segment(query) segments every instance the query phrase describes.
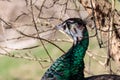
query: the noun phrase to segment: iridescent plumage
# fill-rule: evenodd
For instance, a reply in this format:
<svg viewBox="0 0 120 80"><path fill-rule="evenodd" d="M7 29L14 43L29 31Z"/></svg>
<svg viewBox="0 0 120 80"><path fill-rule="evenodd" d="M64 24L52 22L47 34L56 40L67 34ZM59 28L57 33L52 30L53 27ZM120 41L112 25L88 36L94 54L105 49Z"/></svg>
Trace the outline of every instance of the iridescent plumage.
<svg viewBox="0 0 120 80"><path fill-rule="evenodd" d="M60 25L56 26L56 28L63 31L73 38L74 42L72 47L70 48L66 54L64 54L55 61L45 73L42 78L41 80L84 80L84 58L86 51L88 47L89 41L87 27L86 29L86 24L82 19L78 18L71 18L69 19L68 19L62 23Z"/></svg>

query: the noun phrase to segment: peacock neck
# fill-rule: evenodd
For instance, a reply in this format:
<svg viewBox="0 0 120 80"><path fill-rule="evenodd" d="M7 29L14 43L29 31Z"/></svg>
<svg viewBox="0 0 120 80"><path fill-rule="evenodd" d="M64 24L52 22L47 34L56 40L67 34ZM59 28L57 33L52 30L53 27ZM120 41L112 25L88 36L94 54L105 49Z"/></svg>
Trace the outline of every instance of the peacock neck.
<svg viewBox="0 0 120 80"><path fill-rule="evenodd" d="M73 45L72 50L75 57L76 55L79 59L83 59L84 57L89 44L89 37L87 29L85 29L84 32L83 36L85 37L79 42L78 41L76 45Z"/></svg>
<svg viewBox="0 0 120 80"><path fill-rule="evenodd" d="M70 78L69 76L70 79L68 80L84 80L84 57L89 44L89 40L87 28L83 36L85 37L79 42L77 42L77 44L72 46L72 48L68 51L70 51L69 58L70 56L69 60L70 58Z"/></svg>

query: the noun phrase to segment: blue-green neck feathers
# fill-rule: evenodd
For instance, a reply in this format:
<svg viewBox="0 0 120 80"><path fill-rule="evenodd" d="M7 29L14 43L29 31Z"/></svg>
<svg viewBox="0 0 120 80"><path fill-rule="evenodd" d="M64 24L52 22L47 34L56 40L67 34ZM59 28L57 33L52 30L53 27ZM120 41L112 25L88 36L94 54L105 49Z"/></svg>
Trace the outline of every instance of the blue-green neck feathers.
<svg viewBox="0 0 120 80"><path fill-rule="evenodd" d="M73 30L72 28L71 33L70 30L66 29L67 28L63 26L65 30L64 31L70 31L68 32L66 33L70 34L69 33L74 37L76 37L75 41L76 39L77 41L73 45L68 51L66 54L64 54L55 61L45 73L41 80L84 80L84 58L87 48L88 48L89 40L88 32L86 26L84 26L84 28L79 30L75 30L81 28L80 26L79 28L79 24L78 27L77 28L73 27ZM79 33L78 32L82 31L82 33L81 32L79 36ZM82 37L82 39L77 39L80 38L81 38ZM81 26L82 24L82 23L80 24ZM71 22L73 23L72 20ZM82 34L82 36L80 35ZM79 19L78 20L79 22Z"/></svg>

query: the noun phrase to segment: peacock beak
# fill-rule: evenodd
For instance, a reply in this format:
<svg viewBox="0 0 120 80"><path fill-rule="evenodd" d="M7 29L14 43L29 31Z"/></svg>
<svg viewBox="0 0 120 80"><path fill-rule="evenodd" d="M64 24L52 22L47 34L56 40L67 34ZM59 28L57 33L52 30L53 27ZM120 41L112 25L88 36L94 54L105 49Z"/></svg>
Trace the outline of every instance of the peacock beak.
<svg viewBox="0 0 120 80"><path fill-rule="evenodd" d="M56 28L54 29L59 30L63 30L63 26L59 25L58 25L54 27Z"/></svg>
<svg viewBox="0 0 120 80"><path fill-rule="evenodd" d="M58 26L55 26L55 29L58 30L60 29L60 26L56 25Z"/></svg>
<svg viewBox="0 0 120 80"><path fill-rule="evenodd" d="M65 34L63 27L64 26L58 25L54 27L56 28L55 29L60 31L61 33Z"/></svg>
<svg viewBox="0 0 120 80"><path fill-rule="evenodd" d="M60 31L60 32L65 34L63 30L62 26L58 25L54 27L56 28L55 29Z"/></svg>

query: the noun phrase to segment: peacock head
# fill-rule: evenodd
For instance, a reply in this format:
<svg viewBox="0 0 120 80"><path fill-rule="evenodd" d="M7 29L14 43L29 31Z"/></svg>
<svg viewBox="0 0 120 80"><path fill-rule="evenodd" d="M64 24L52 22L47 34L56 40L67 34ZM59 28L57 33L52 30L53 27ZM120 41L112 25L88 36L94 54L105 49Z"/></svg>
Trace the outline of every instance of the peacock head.
<svg viewBox="0 0 120 80"><path fill-rule="evenodd" d="M82 40L84 36L83 37L83 32L86 27L86 24L82 19L78 18L70 18L66 20L62 23L56 26L57 29L65 33L66 33L73 38L74 44L76 44L76 43L81 41Z"/></svg>

